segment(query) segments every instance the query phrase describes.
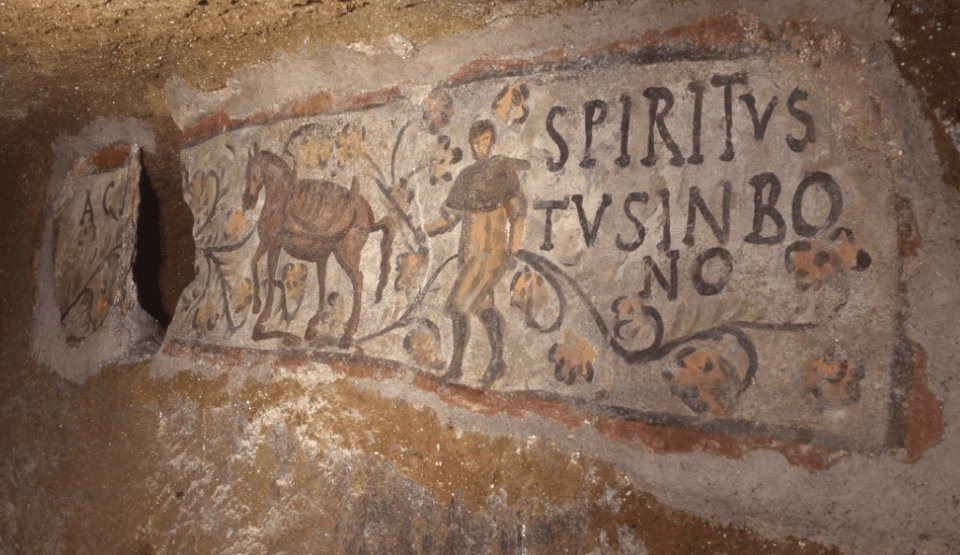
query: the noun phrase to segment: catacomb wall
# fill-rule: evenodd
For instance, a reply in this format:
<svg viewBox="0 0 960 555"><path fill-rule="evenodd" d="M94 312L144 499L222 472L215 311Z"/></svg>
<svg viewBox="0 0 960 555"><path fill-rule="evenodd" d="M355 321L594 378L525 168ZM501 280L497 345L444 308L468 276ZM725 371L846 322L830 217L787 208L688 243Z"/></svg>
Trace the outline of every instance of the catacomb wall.
<svg viewBox="0 0 960 555"><path fill-rule="evenodd" d="M949 118L902 78L904 43L885 3L731 6L639 2L566 9L492 3L486 24L462 25L449 13L445 28L349 35L297 50L266 31L223 83L198 81L188 60L152 88L153 116L108 111L66 124L53 140L34 134L6 149L12 203L29 207L8 218L32 244L6 247L11 296L4 301L2 429L0 550L13 552L676 553L952 553L960 543L955 391L956 197ZM382 17L387 7L344 6L335 17ZM247 5L223 12L244 19L259 14ZM209 16L206 1L183 18ZM282 50L260 54L270 35ZM159 253L146 234L161 227ZM284 12L261 6L264 22Z"/></svg>

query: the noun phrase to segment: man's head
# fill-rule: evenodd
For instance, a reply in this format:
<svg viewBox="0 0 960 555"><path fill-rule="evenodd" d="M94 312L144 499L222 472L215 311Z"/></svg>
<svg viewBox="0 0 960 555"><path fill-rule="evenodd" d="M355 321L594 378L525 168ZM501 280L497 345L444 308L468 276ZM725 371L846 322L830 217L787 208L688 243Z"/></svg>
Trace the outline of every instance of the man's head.
<svg viewBox="0 0 960 555"><path fill-rule="evenodd" d="M493 123L489 120L482 120L474 123L470 129L468 138L474 158L478 159L484 159L489 156L490 150L496 139L496 132Z"/></svg>

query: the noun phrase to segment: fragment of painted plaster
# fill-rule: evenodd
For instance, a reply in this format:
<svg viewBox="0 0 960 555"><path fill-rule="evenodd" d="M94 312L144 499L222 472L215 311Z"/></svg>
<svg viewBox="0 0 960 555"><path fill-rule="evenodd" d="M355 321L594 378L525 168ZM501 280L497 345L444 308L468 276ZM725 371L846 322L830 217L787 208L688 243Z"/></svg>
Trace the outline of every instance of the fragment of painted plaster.
<svg viewBox="0 0 960 555"><path fill-rule="evenodd" d="M102 326L110 310L117 307L124 315L135 300L131 271L135 243L136 217L139 204L139 159L129 143L120 143L103 148L92 155L76 157L55 198L55 211L53 257L55 298L60 314L60 321L70 345L77 346Z"/></svg>

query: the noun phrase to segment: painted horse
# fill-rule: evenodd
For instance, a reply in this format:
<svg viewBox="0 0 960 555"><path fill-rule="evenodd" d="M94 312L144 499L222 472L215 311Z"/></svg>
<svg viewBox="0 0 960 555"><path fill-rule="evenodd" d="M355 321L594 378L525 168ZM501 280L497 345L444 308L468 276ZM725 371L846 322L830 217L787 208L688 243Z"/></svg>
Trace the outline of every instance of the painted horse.
<svg viewBox="0 0 960 555"><path fill-rule="evenodd" d="M317 312L308 322L304 337L308 341L316 337L324 303L326 268L329 256L333 255L350 280L353 288L353 303L351 313L338 344L340 348L349 348L359 323L363 277L360 267L361 252L371 232L382 231L380 277L376 292L376 302L380 301L388 278L393 231L391 223L386 217L375 221L370 205L359 193L359 183L355 176L350 190L330 181L308 179L298 180L294 169L279 156L268 151L263 151L255 144L249 155L246 173L246 187L242 201L243 211L256 207L261 189L267 190L257 226L260 242L251 262L253 282L253 311L260 314L251 336L256 340L289 336L285 332L264 330L271 313L279 255L282 249L295 258L316 264L319 289ZM261 310L258 262L267 253L267 287L265 307Z"/></svg>

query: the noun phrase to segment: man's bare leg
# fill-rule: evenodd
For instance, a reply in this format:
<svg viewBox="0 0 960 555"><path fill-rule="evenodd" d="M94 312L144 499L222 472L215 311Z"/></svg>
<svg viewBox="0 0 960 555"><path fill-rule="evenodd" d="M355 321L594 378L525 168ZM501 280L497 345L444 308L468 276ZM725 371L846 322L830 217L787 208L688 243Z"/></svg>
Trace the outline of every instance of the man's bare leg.
<svg viewBox="0 0 960 555"><path fill-rule="evenodd" d="M469 321L467 315L455 310L450 310L449 315L451 319L453 339L453 351L448 369L442 379L444 383L458 382L462 375L462 364L466 346L469 338Z"/></svg>
<svg viewBox="0 0 960 555"><path fill-rule="evenodd" d="M503 353L502 318L496 309L491 306L482 310L479 315L479 318L485 327L491 348L491 358L487 368L480 382L480 389L487 389L498 379L503 375L506 366L503 360Z"/></svg>

